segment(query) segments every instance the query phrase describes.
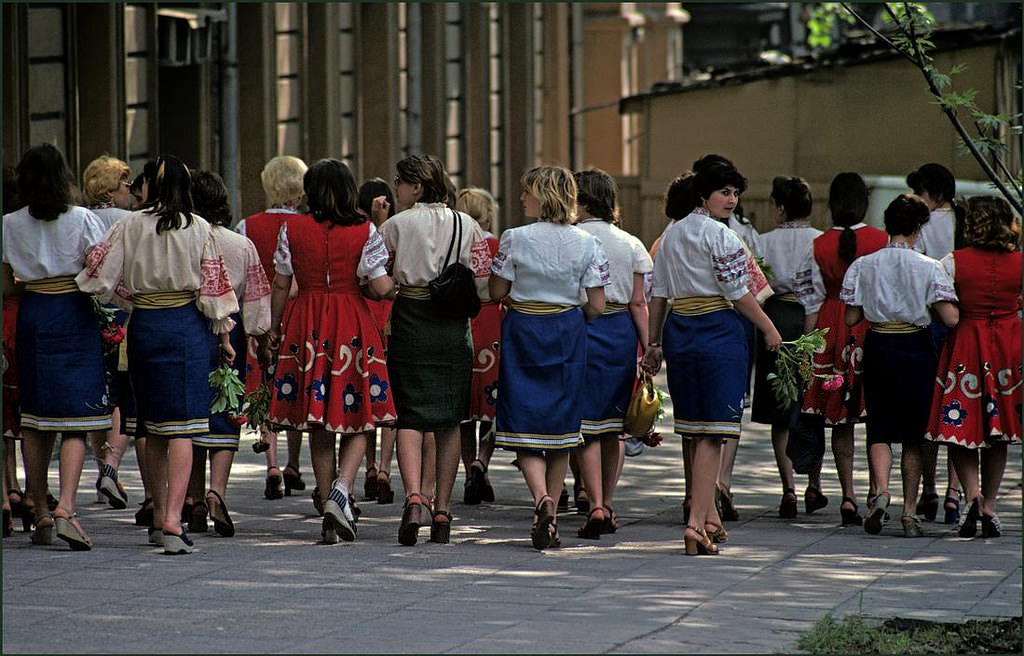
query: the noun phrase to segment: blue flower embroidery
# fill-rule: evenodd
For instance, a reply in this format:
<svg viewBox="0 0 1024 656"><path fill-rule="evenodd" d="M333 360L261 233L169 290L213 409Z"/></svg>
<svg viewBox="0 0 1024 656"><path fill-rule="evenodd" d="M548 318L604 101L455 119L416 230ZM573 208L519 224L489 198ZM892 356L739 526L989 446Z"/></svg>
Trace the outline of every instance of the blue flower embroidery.
<svg viewBox="0 0 1024 656"><path fill-rule="evenodd" d="M495 405L497 399L498 389L498 381L496 381L491 385L485 386L486 401L488 405Z"/></svg>
<svg viewBox="0 0 1024 656"><path fill-rule="evenodd" d="M371 374L370 381L369 390L372 402L387 402L387 390L389 386L388 382L380 379L376 374Z"/></svg>
<svg viewBox="0 0 1024 656"><path fill-rule="evenodd" d="M297 394L296 380L293 374L286 374L283 378L275 379L274 383L277 390L277 400L282 400L291 402L296 400Z"/></svg>
<svg viewBox="0 0 1024 656"><path fill-rule="evenodd" d="M998 410L995 397L994 399L991 395L986 395L984 401L984 413L989 417L994 417L999 415Z"/></svg>
<svg viewBox="0 0 1024 656"><path fill-rule="evenodd" d="M344 412L356 412L362 399L362 394L357 392L353 384L348 384L343 393Z"/></svg>
<svg viewBox="0 0 1024 656"><path fill-rule="evenodd" d="M319 402L323 401L327 391L327 381L320 379L314 379L306 390L307 394L311 394L314 400Z"/></svg>
<svg viewBox="0 0 1024 656"><path fill-rule="evenodd" d="M948 405L942 407L943 415L942 420L944 424L960 427L963 423L968 413L961 405L959 401L954 400Z"/></svg>

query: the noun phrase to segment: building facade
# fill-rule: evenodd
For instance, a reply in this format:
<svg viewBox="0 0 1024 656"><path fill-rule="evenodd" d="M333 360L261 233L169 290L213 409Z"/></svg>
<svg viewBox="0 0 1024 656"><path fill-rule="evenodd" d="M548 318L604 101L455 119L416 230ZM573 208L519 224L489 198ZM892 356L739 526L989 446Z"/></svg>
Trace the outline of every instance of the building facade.
<svg viewBox="0 0 1024 656"><path fill-rule="evenodd" d="M409 154L430 153L443 158L455 183L490 188L501 204L503 225L521 224L519 176L540 163L600 167L615 175L635 175L638 158L628 139L636 119L618 113L618 101L658 80L677 79L681 70L681 27L687 16L677 3L385 3L3 3L3 144L5 165L13 165L27 147L47 140L61 147L76 174L104 152L127 160L134 171L160 152L177 155L193 167L219 171L232 191L234 212L241 217L265 207L258 175L266 161L278 154L298 155L309 163L326 156L345 160L360 180L376 176L390 180L397 160Z"/></svg>

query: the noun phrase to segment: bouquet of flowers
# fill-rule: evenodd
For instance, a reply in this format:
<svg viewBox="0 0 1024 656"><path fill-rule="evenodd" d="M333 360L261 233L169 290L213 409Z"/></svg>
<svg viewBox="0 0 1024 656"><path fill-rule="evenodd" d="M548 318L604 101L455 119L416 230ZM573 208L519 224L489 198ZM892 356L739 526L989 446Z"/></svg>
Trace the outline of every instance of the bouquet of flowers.
<svg viewBox="0 0 1024 656"><path fill-rule="evenodd" d="M766 279L770 282L775 279L775 275L772 269L762 256L754 255L755 261L761 270Z"/></svg>
<svg viewBox="0 0 1024 656"><path fill-rule="evenodd" d="M117 312L116 308L108 307L104 306L95 296L91 296L94 311L100 322L100 332L104 345L104 351L109 354L115 350L121 343L124 339L126 334L124 328L115 321Z"/></svg>
<svg viewBox="0 0 1024 656"><path fill-rule="evenodd" d="M825 347L825 336L828 332L829 328L821 328L803 335L796 340L784 341L777 352L775 371L766 375L781 409L799 401L803 393L815 377L824 378L823 388L830 391L840 388L844 380L841 375L833 376L813 373L813 354Z"/></svg>
<svg viewBox="0 0 1024 656"><path fill-rule="evenodd" d="M209 382L215 393L210 408L211 415L227 411L230 419L234 424L241 426L249 420L242 411L241 402L246 388L234 368L222 360L219 366L209 374Z"/></svg>

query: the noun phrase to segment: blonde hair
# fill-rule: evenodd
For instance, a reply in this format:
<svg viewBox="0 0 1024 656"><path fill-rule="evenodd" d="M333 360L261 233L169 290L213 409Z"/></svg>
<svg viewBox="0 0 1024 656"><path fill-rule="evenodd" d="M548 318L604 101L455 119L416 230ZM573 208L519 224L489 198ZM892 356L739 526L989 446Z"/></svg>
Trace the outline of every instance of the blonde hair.
<svg viewBox="0 0 1024 656"><path fill-rule="evenodd" d="M82 175L84 199L86 204L90 206L95 206L109 203L113 201L113 195L121 185L127 183L131 173L129 165L120 159L107 155L102 155L94 160L87 166Z"/></svg>
<svg viewBox="0 0 1024 656"><path fill-rule="evenodd" d="M577 187L572 172L561 166L540 166L527 171L522 177L521 182L523 189L535 197L539 202L541 215L539 219L558 224L572 224L576 217Z"/></svg>
<svg viewBox="0 0 1024 656"><path fill-rule="evenodd" d="M266 195L271 205L279 205L299 197L304 193L303 179L308 167L304 161L294 156L276 156L267 162L261 173L261 181Z"/></svg>
<svg viewBox="0 0 1024 656"><path fill-rule="evenodd" d="M477 187L470 187L459 190L457 197L456 210L467 214L474 218L483 230L488 231L492 229L493 219L496 213L497 204L493 197L487 190Z"/></svg>

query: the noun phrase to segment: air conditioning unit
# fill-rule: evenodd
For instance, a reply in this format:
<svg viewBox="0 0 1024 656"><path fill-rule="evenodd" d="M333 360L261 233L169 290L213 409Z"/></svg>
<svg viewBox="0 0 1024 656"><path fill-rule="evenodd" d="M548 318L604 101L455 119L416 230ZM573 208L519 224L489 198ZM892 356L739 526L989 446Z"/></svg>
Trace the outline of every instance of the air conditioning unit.
<svg viewBox="0 0 1024 656"><path fill-rule="evenodd" d="M228 13L224 10L161 8L157 11L158 19L158 58L160 65L176 67L205 63L212 58L213 23L226 21Z"/></svg>

